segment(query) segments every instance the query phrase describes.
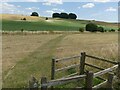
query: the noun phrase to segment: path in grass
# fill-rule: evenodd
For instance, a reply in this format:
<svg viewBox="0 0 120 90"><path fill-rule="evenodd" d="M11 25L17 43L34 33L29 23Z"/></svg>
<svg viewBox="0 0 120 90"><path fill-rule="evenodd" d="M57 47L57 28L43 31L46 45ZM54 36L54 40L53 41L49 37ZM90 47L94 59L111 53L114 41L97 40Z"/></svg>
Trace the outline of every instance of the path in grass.
<svg viewBox="0 0 120 90"><path fill-rule="evenodd" d="M31 75L35 76L37 79L41 79L39 78L43 76L48 76L46 77L50 78L51 62L51 60L54 55L56 48L59 43L65 36L66 35L62 35L58 37L49 41L45 44L40 47L35 51L25 58L19 62L17 64L9 74L5 80L3 82L3 87L8 88L12 87L13 89L13 87L16 88L21 87L19 88L26 87L27 87L28 83L29 78L30 80Z"/></svg>

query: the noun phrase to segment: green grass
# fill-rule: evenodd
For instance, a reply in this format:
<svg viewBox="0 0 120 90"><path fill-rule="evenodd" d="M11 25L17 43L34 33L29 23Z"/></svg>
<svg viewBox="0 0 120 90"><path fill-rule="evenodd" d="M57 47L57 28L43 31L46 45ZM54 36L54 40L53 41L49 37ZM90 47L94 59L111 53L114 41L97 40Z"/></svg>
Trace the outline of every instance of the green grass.
<svg viewBox="0 0 120 90"><path fill-rule="evenodd" d="M36 22L22 21L13 21L3 20L2 23L2 30L7 31L20 31L22 29L29 31L52 31L50 30L57 31L78 31L79 27L80 26L73 26L65 24L63 23L65 22L61 23L61 21L59 25L58 22L56 24L55 22L53 23L42 21Z"/></svg>
<svg viewBox="0 0 120 90"><path fill-rule="evenodd" d="M20 31L22 29L29 31L79 31L79 28L85 28L86 24L90 22L86 20L76 20L60 19L58 20L54 19L50 19L48 20L32 21L24 21L18 20L20 21L14 20L2 20L2 30L7 31ZM99 26L103 26L106 30L115 29L117 30L117 27L113 25L114 26L108 25L102 25L98 24Z"/></svg>
<svg viewBox="0 0 120 90"><path fill-rule="evenodd" d="M51 40L39 48L34 52L32 52L29 56L18 62L15 68L11 71L9 75L6 79L6 80L3 81L3 89L4 87L7 88L11 88L9 87L16 88L21 88L28 87L28 80L30 80L30 76L32 75L36 77L38 79L40 79L40 77L45 76L48 78L50 78L51 62L51 58L53 57L53 53L55 52L56 45L57 46L62 39L63 37L64 39L64 35L62 35L56 38Z"/></svg>

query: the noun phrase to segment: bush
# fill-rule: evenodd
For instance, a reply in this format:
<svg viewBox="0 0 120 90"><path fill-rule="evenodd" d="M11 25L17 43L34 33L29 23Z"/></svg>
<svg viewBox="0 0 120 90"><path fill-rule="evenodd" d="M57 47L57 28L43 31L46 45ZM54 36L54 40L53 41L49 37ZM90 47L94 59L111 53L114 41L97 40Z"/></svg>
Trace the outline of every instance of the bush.
<svg viewBox="0 0 120 90"><path fill-rule="evenodd" d="M26 18L23 18L23 20L26 20Z"/></svg>
<svg viewBox="0 0 120 90"><path fill-rule="evenodd" d="M120 28L117 30L120 31Z"/></svg>
<svg viewBox="0 0 120 90"><path fill-rule="evenodd" d="M69 16L70 19L76 19L77 17L77 15L72 13L70 13Z"/></svg>
<svg viewBox="0 0 120 90"><path fill-rule="evenodd" d="M98 27L96 24L92 23L88 23L86 26L86 31L95 32L97 31Z"/></svg>
<svg viewBox="0 0 120 90"><path fill-rule="evenodd" d="M108 31L104 29L104 32L106 32Z"/></svg>
<svg viewBox="0 0 120 90"><path fill-rule="evenodd" d="M36 12L32 12L31 16L38 16L40 15Z"/></svg>
<svg viewBox="0 0 120 90"><path fill-rule="evenodd" d="M115 32L115 29L111 29L110 32Z"/></svg>
<svg viewBox="0 0 120 90"><path fill-rule="evenodd" d="M101 32L105 32L104 28L102 27L98 27L98 30L97 31Z"/></svg>
<svg viewBox="0 0 120 90"><path fill-rule="evenodd" d="M54 18L60 18L60 14L58 13L53 13L52 16Z"/></svg>
<svg viewBox="0 0 120 90"><path fill-rule="evenodd" d="M21 32L25 31L23 30L25 29L21 29Z"/></svg>
<svg viewBox="0 0 120 90"><path fill-rule="evenodd" d="M79 32L84 32L84 28L79 28Z"/></svg>
<svg viewBox="0 0 120 90"><path fill-rule="evenodd" d="M48 17L46 17L45 20L48 20Z"/></svg>

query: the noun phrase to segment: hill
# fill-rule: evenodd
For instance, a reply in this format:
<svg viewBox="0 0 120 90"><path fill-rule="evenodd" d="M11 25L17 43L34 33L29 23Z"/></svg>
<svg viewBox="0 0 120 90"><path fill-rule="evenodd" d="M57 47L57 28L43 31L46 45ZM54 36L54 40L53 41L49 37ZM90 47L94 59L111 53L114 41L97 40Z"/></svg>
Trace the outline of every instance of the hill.
<svg viewBox="0 0 120 90"><path fill-rule="evenodd" d="M48 18L48 19L47 21L45 17L40 17L26 16L22 15L6 14L0 14L1 17L2 15L2 30L7 31L20 31L22 29L30 31L78 31L80 27L83 28L84 28L86 24L91 22L95 23L100 26L103 26L106 30L113 29L117 29L118 27L118 25L114 23L103 22L92 20L81 20L77 19L79 20L66 19L62 19L58 18L54 19L52 18ZM27 19L25 20L20 20L24 18L25 18Z"/></svg>

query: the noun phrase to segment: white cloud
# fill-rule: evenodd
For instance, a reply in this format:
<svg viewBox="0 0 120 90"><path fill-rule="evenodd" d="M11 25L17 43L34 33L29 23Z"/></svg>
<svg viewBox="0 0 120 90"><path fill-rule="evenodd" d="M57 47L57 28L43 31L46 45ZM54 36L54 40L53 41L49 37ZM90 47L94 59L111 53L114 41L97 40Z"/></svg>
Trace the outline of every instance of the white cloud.
<svg viewBox="0 0 120 90"><path fill-rule="evenodd" d="M3 10L0 10L0 13L15 14L22 14L31 15L29 14L33 11L31 10L35 10L35 11L40 9L35 7L27 8L23 8L19 5L15 5L5 2L3 2L2 5L0 3L0 8Z"/></svg>
<svg viewBox="0 0 120 90"><path fill-rule="evenodd" d="M52 10L55 12L64 12L66 10L62 9L54 8Z"/></svg>
<svg viewBox="0 0 120 90"><path fill-rule="evenodd" d="M24 8L27 10L34 11L38 11L40 9L36 7L30 7L28 8Z"/></svg>
<svg viewBox="0 0 120 90"><path fill-rule="evenodd" d="M111 2L119 2L119 0L92 0L95 2L104 2L102 3Z"/></svg>
<svg viewBox="0 0 120 90"><path fill-rule="evenodd" d="M27 2L38 2L38 0L24 0Z"/></svg>
<svg viewBox="0 0 120 90"><path fill-rule="evenodd" d="M88 3L82 6L84 8L93 8L95 5L92 3Z"/></svg>
<svg viewBox="0 0 120 90"><path fill-rule="evenodd" d="M108 7L110 8L106 9L106 11L117 11L117 9L112 7Z"/></svg>
<svg viewBox="0 0 120 90"><path fill-rule="evenodd" d="M54 8L51 10L47 10L44 12L50 15L51 15L56 12L57 13L65 12L65 10L63 9Z"/></svg>
<svg viewBox="0 0 120 90"><path fill-rule="evenodd" d="M42 4L44 5L51 6L49 5L56 4L63 4L62 0L44 0L46 1Z"/></svg>
<svg viewBox="0 0 120 90"><path fill-rule="evenodd" d="M40 0L2 0L2 2L38 2Z"/></svg>
<svg viewBox="0 0 120 90"><path fill-rule="evenodd" d="M56 13L52 10L47 10L46 13L50 15L53 15L51 14Z"/></svg>
<svg viewBox="0 0 120 90"><path fill-rule="evenodd" d="M17 7L14 5L10 4L3 2L5 3L1 3L3 4L0 6L2 8L2 12L0 13L8 13L12 14L17 11Z"/></svg>
<svg viewBox="0 0 120 90"><path fill-rule="evenodd" d="M110 0L93 0L96 2L110 2Z"/></svg>

